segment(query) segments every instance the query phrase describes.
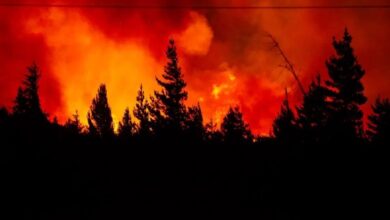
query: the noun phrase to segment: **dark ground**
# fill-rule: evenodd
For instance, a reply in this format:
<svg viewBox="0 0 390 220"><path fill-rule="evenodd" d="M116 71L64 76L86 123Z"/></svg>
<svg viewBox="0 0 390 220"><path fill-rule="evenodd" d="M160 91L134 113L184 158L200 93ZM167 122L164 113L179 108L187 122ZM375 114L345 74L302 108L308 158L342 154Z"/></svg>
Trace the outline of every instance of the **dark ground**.
<svg viewBox="0 0 390 220"><path fill-rule="evenodd" d="M304 147L286 147L270 145L234 147L228 146L188 146L172 147L124 146L117 144L80 146L67 143L57 145L26 145L20 146L5 144L1 146L1 198L4 202L1 215L8 216L0 219L128 219L135 216L164 218L179 217L185 219L193 217L203 218L213 216L220 218L236 216L243 220L248 216L265 219L375 219L383 214L388 196L388 179L387 158L375 148L361 147L351 147L343 153L333 147L310 146Z"/></svg>

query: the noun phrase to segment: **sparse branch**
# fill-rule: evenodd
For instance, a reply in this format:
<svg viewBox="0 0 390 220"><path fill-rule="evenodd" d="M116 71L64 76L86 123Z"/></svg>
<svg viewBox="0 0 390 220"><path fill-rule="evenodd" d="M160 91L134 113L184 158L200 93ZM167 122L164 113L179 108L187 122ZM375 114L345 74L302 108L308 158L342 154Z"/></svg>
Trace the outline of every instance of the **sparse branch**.
<svg viewBox="0 0 390 220"><path fill-rule="evenodd" d="M271 40L274 48L278 51L281 56L286 64L286 65L282 66L286 69L292 74L298 84L300 90L305 97L306 93L305 90L297 74L293 65L288 58L284 52L281 48L280 45L273 35L267 33L267 35Z"/></svg>

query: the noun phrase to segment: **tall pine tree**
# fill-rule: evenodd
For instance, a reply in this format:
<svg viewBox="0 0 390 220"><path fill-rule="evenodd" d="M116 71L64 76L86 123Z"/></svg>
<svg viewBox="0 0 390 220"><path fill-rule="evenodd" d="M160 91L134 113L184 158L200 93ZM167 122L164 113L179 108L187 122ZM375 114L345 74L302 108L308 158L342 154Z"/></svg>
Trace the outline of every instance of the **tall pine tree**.
<svg viewBox="0 0 390 220"><path fill-rule="evenodd" d="M27 73L22 83L22 87L19 87L13 110L15 116L19 116L29 121L40 122L48 122L46 115L41 108L39 96L39 86L38 84L40 76L39 69L37 65L34 63L27 68Z"/></svg>
<svg viewBox="0 0 390 220"><path fill-rule="evenodd" d="M361 80L365 73L364 71L358 62L353 49L351 46L352 38L347 29L346 28L342 40L333 39L333 46L336 52L336 55L331 57L326 63L330 79L325 83L330 87L332 94L330 95L331 101L332 112L330 120L333 139L334 141L348 143L356 143L363 135L362 120L363 114L359 106L367 102L367 98L363 95L364 88Z"/></svg>
<svg viewBox="0 0 390 220"><path fill-rule="evenodd" d="M170 39L166 54L168 61L165 67L164 73L162 76L163 79L156 78L157 82L163 89L159 92L155 92L156 101L160 102L162 109L161 109L163 114L166 118L166 129L174 134L183 130L186 120L186 108L184 102L187 98L188 94L185 90L186 84L184 80L181 72L181 68L179 67L178 58L174 41Z"/></svg>
<svg viewBox="0 0 390 220"><path fill-rule="evenodd" d="M114 135L113 124L113 120L111 114L111 110L108 103L106 86L103 83L99 88L96 97L92 101L92 103L90 107L90 111L88 115L88 122L90 129L91 134L94 129L98 135L103 138L109 138Z"/></svg>

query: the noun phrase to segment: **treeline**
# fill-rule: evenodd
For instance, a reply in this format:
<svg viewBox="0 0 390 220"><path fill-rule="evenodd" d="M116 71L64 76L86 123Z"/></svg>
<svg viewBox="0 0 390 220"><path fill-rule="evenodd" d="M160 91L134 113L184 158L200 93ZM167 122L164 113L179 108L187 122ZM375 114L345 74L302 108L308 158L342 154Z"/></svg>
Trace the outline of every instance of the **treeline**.
<svg viewBox="0 0 390 220"><path fill-rule="evenodd" d="M261 219L299 219L370 218L381 217L385 210L383 200L388 197L388 155L390 112L390 100L378 98L373 106L373 112L369 117L368 130L364 132L361 105L367 102L361 80L365 73L357 61L351 44L352 38L346 29L342 39L332 41L336 53L326 61L329 79L324 81L318 76L310 85L305 94L303 101L295 110L290 106L287 94L273 125L273 134L269 137L258 137L253 134L244 120L239 107L230 107L219 128L214 122L204 123L200 104L189 107L184 104L188 95L185 90L186 84L180 69L174 41L170 41L166 53L168 61L161 77L156 80L161 89L148 98L140 85L134 110L126 109L115 133L105 85L100 86L87 115L88 126L83 126L77 112L63 126L55 120L50 121L48 116L41 108L39 96L39 69L35 64L29 67L25 78L18 90L14 105L11 112L4 108L0 109L0 167L1 179L0 196L3 203L1 215L10 215L17 219L115 219L130 218L140 214L146 217L177 216L181 218L197 217L202 218L211 212L218 218L235 214L244 219L255 216Z"/></svg>
<svg viewBox="0 0 390 220"><path fill-rule="evenodd" d="M390 103L388 98L378 98L372 107L373 112L369 117L368 131L363 130L363 113L360 106L367 102L361 80L365 73L358 61L351 46L352 38L346 29L343 38L339 40L333 39L335 54L326 61L329 79L324 81L318 76L310 85L303 98L303 103L296 107L296 112L289 106L287 91L279 114L273 124L272 137L257 137L253 135L243 117L238 106L230 107L219 128L214 122L204 123L200 104L188 107L184 104L188 96L184 79L180 69L174 41L170 40L166 53L168 61L161 77L156 79L161 91L155 91L153 95L147 98L141 84L136 99L136 105L132 112L127 108L119 124L117 133L115 132L105 85L100 86L96 96L93 100L87 117L89 125L83 126L80 121L80 117L77 112L63 125L59 125L56 120L49 121L47 115L41 108L38 92L39 69L36 64L30 66L21 87L19 87L12 112L8 112L5 108L1 108L0 126L8 132L25 133L37 132L44 127L55 127L62 132L61 137L87 136L96 140L112 140L129 141L142 143L154 140L168 140L176 142L203 143L242 145L247 145L264 141L274 141L279 144L363 144L371 141L376 144L387 145L389 141L390 111Z"/></svg>

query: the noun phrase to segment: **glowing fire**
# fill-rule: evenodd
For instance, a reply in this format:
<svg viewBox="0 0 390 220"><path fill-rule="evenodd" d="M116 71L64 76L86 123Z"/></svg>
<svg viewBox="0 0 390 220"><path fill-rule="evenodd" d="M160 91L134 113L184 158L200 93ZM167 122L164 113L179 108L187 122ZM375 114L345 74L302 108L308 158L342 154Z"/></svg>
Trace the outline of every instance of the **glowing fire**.
<svg viewBox="0 0 390 220"><path fill-rule="evenodd" d="M121 119L124 109L135 105L135 98L141 82L146 94L152 94L152 91L158 89L155 80L155 76L162 72L165 61L156 59L150 52L148 48L142 46L139 39L130 39L126 42L118 42L109 38L89 24L87 20L76 11L65 11L57 9L49 9L39 17L33 17L26 22L26 31L44 36L51 53L51 70L61 83L62 97L66 105L64 111L55 113L63 120L77 110L81 116L82 121L86 124L86 116L92 99L95 95L99 84L105 83L107 87L109 100L115 122ZM191 21L186 29L181 33L176 34L179 40L179 44L185 53L196 54L203 54L207 52L212 39L212 32L203 16L193 12L191 16ZM201 33L198 38L196 33ZM202 97L197 100L202 102Z"/></svg>
<svg viewBox="0 0 390 220"><path fill-rule="evenodd" d="M138 88L142 82L146 95L151 95L154 90L159 89L154 79L161 74L166 61L164 54L169 37L176 39L180 61L189 94L188 106L200 102L206 123L211 117L214 122L220 122L228 107L232 105L239 105L244 114L244 119L248 122L255 133L268 133L282 101L286 86L291 92L290 96L292 105L298 103L302 99L290 74L278 66L283 65L279 55L271 49L263 33L268 32L275 36L284 50L295 66L305 86L313 79L313 75L319 73L326 75L324 62L333 52L331 44L332 36L339 36L347 25L354 38L353 44L360 62L367 71L364 81L367 95L372 102L378 94L389 95L388 78L382 76L388 70L388 58L382 55L390 50L390 44L386 43L390 35L390 29L386 29L390 20L388 10L368 10L363 14L358 10L156 10L141 10L97 8L0 8L0 28L2 32L0 39L0 62L3 70L0 76L0 105L11 106L17 87L22 79L25 66L35 60L42 69L42 80L40 86L40 93L43 108L52 116L57 116L62 123L77 110L84 122L92 99L96 94L99 84L103 83L107 85L109 102L116 122L120 119L126 107L133 108ZM229 6L240 5L313 5L310 0L284 1L263 1L256 3L233 0L227 0L223 3ZM319 0L317 5L338 5L336 0ZM176 4L197 5L198 1L190 0L184 2L172 1ZM209 0L208 5L221 5L219 1ZM154 0L155 5L165 5L166 1ZM372 47L371 42L379 42L381 47ZM141 0L134 0L135 4L143 5ZM369 105L365 105L365 112L369 114ZM95 0L85 0L81 2L95 3ZM378 4L387 3L386 0L378 0Z"/></svg>
<svg viewBox="0 0 390 220"><path fill-rule="evenodd" d="M141 82L146 92L152 91L156 86L154 82L154 77L161 69L162 63L154 59L147 49L143 48L141 44L137 44L131 41L118 43L110 39L87 23L85 19L76 12L65 12L56 9L52 9L38 18L33 18L28 21L26 29L34 33L43 35L52 54L51 70L61 82L62 91L66 106L63 117L67 116L78 110L84 121L91 101L95 95L99 84L104 83L107 85L109 100L112 109L114 121L118 121L121 117L125 108L134 105L137 92Z"/></svg>

